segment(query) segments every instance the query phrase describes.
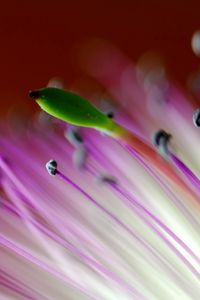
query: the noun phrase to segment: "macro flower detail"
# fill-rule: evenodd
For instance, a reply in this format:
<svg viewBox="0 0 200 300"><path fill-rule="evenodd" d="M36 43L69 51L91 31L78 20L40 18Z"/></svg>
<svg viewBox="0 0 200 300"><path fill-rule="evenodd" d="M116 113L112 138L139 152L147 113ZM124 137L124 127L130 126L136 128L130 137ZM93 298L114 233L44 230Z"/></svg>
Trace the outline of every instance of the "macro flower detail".
<svg viewBox="0 0 200 300"><path fill-rule="evenodd" d="M198 128L193 125L192 120L198 125L199 115L185 94L169 81L164 85L162 76L149 80L149 74L142 74L124 57L114 50L113 60L117 60L115 72L106 73L105 64L100 65L98 71L88 67L87 72L102 83L109 90L110 96L120 95L121 99L128 98L125 107L116 101L115 112L102 113L100 99L97 108L75 93L67 92L60 88L50 87L29 93L34 106L37 101L40 106L54 117L48 117L45 112L27 121L19 133L9 121L1 123L0 146L0 180L1 184L0 235L0 265L1 299L62 300L66 299L125 300L151 300L164 299L200 300L200 240L199 233L200 225L199 164L198 151L200 143ZM155 114L149 108L149 94L158 95L159 88L163 100L167 93L167 101L152 102L159 112ZM102 60L98 51L96 58L98 62ZM133 95L130 86L134 87ZM104 54L105 61L110 65Z"/></svg>

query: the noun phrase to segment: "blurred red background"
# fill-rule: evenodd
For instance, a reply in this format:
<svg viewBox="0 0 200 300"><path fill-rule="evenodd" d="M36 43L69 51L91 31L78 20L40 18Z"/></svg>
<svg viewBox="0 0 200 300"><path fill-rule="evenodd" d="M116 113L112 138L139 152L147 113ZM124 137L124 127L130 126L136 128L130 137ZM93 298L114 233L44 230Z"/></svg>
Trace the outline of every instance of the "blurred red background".
<svg viewBox="0 0 200 300"><path fill-rule="evenodd" d="M191 47L191 37L194 31L200 28L199 1L174 0L169 1L155 0L94 1L34 1L22 1L1 1L0 22L0 34L1 38L0 55L1 76L0 83L0 90L1 112L5 111L13 103L28 103L27 90L45 86L51 77L57 76L62 77L67 86L72 84L75 79L81 77L81 71L76 61L75 53L79 48L80 43L87 37L100 37L113 43L118 47L135 62L143 52L151 50L155 51L161 55L165 61L169 72L175 79L184 85L190 73L198 69L200 64L200 59L193 54Z"/></svg>

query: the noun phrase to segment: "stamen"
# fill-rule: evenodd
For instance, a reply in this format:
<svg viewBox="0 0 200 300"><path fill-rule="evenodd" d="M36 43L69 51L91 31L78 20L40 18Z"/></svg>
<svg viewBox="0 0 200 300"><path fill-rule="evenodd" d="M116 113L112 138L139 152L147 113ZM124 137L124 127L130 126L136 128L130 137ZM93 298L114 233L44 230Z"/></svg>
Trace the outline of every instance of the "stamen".
<svg viewBox="0 0 200 300"><path fill-rule="evenodd" d="M165 131L161 129L154 134L153 139L153 143L158 149L161 155L162 155L166 158L169 153L169 149L168 148L169 142L172 136Z"/></svg>
<svg viewBox="0 0 200 300"><path fill-rule="evenodd" d="M180 172L186 177L189 182L196 190L199 195L200 192L200 181L198 177L183 163L180 159L173 154L171 152L170 156L171 160Z"/></svg>
<svg viewBox="0 0 200 300"><path fill-rule="evenodd" d="M108 270L102 265L98 263L91 258L87 255L86 255L71 243L55 234L45 226L33 219L29 220L43 232L48 236L59 243L69 251L75 255L76 255L86 264L93 269L107 278L110 276L112 276L108 278L112 281L116 282L122 286L132 293L137 293L137 291L130 286L120 278L118 278L115 274ZM80 192L83 192L86 197L90 197L87 199L94 203L95 204L100 208L102 207L102 211L107 212L107 210L105 209L88 195L88 194L81 189L74 183L63 174L60 172L57 174L64 177L60 177L69 184L75 186L73 187L78 188ZM118 225L122 225L123 223L115 217L113 215L113 219L116 223L120 222L119 223ZM6 206L10 208L10 205L7 203L5 203ZM127 227L127 232L128 230L128 226L124 225L124 230ZM131 234L131 230L129 230L131 235L134 236L134 233ZM136 235L135 238L139 240ZM112 216L112 213L110 213L110 216ZM12 207L11 210L13 211ZM142 238L141 241L142 243Z"/></svg>
<svg viewBox="0 0 200 300"><path fill-rule="evenodd" d="M155 146L159 149L160 154L161 154L172 162L175 167L183 174L186 179L187 183L188 183L195 188L198 194L199 194L200 190L200 180L178 157L171 152L169 151L168 146L169 146L169 142L172 136L163 130L159 130L154 136L153 138L153 142ZM200 108L199 110L199 122L200 120Z"/></svg>
<svg viewBox="0 0 200 300"><path fill-rule="evenodd" d="M2 287L4 287L10 290L19 296L19 297L25 299L23 298L30 300L36 300L39 298L33 297L31 294L30 296L30 291L31 290L27 291L13 283L14 282L8 282L10 281L6 279L6 281L4 278L0 278ZM47 299L46 296L45 298Z"/></svg>
<svg viewBox="0 0 200 300"><path fill-rule="evenodd" d="M136 199L125 190L125 188L121 187L117 184L110 183L111 188L112 187L113 191L119 194L133 207L140 211L140 213L144 214L154 222L163 230L170 236L189 254L196 260L199 261L199 259L175 234L155 216L147 209ZM106 209L94 199L80 187L69 178L58 170L57 175L66 182L76 189L82 194L90 201L101 210L105 212L111 219L121 226L134 237L135 237L134 233L121 221L113 214ZM184 262L198 278L200 275L195 269L195 268L191 266L189 262L179 251L179 250L174 247L169 240L165 238L163 234L156 229L146 218L142 218L144 222L148 223L148 227L149 226L159 235L162 240L164 240L180 259L182 259ZM87 169L93 176L95 174L89 166Z"/></svg>
<svg viewBox="0 0 200 300"><path fill-rule="evenodd" d="M46 168L48 172L51 176L55 176L57 173L57 162L55 160L51 160L46 163Z"/></svg>
<svg viewBox="0 0 200 300"><path fill-rule="evenodd" d="M1 269L0 268L1 277L0 275L2 281L2 278L4 282L4 286L8 285L7 287L12 290L18 293L28 299L33 300L43 299L44 297L44 300L48 300L50 298L48 298L44 295L43 295L38 291L35 290L26 284L25 284L17 278L6 272ZM23 294L21 293L22 291L23 293ZM31 296L34 295L36 296Z"/></svg>
<svg viewBox="0 0 200 300"><path fill-rule="evenodd" d="M134 211L137 210L144 221L148 223L154 230L154 226L152 227L151 222L147 221L146 217L148 218L160 227L160 229L164 231L170 237L180 246L199 264L200 262L200 258L194 254L192 250L166 225L148 209L142 204L140 202L135 195L130 194L126 189L126 188L122 186L116 182L114 185L111 181L110 185L113 192L119 194L122 199L123 197L125 202L132 207ZM94 176L96 175L94 171L92 166L88 166L87 168L88 172ZM158 177L157 180L159 180L159 184L163 185L162 180ZM151 176L157 176L154 172L151 171ZM167 186L163 186L165 190L167 187L167 192L169 192ZM161 231L158 235L162 236ZM145 218L142 217L143 213L145 216ZM169 240L166 242L170 244ZM179 256L178 250L176 252ZM188 264L188 262L185 263ZM196 271L195 274L197 274Z"/></svg>
<svg viewBox="0 0 200 300"><path fill-rule="evenodd" d="M2 234L0 236L0 245L6 248L12 252L15 253L21 257L34 265L38 266L40 269L45 271L51 274L57 278L61 280L67 284L72 286L83 292L87 296L92 296L88 293L87 289L80 284L77 283L66 274L54 267L50 265L41 259L37 257L33 254L29 252L24 248L22 246L18 245L11 240ZM96 298L91 298L94 299Z"/></svg>
<svg viewBox="0 0 200 300"><path fill-rule="evenodd" d="M118 184L117 183L117 179L110 175L104 175L102 174L96 177L98 183L106 183L112 185Z"/></svg>
<svg viewBox="0 0 200 300"><path fill-rule="evenodd" d="M70 128L65 131L64 135L71 144L76 147L82 145L83 141L83 139L79 131L79 128L77 127L73 127L75 128Z"/></svg>
<svg viewBox="0 0 200 300"><path fill-rule="evenodd" d="M74 188L83 195L84 195L86 199L98 208L103 212L113 221L119 226L121 227L135 239L141 243L142 246L143 244L145 247L149 247L145 244L145 246L144 243L143 239L141 239L122 221L111 212L102 205L99 203L86 192L79 186L68 177L64 174L58 170L57 173L58 176L68 184ZM92 170L89 167L88 170L91 174L94 174ZM111 185L112 187L112 184Z"/></svg>
<svg viewBox="0 0 200 300"><path fill-rule="evenodd" d="M193 123L196 127L200 127L200 108L199 108L194 112L193 117Z"/></svg>
<svg viewBox="0 0 200 300"><path fill-rule="evenodd" d="M197 278L200 278L200 274L198 272L195 268L175 246L171 243L169 239L165 237L162 232L163 231L179 245L185 251L195 260L196 260L198 264L200 260L198 256L196 256L188 246L174 233L161 221L152 213L141 204L140 203L137 198L129 193L127 192L125 188L117 184L112 185L114 184L111 183L110 185L113 191L114 192L120 195L120 198L123 197L125 202L133 208L133 209L150 228L158 235L161 240L168 245L168 246L180 260L182 260L184 263L191 271ZM88 171L93 175L95 174L91 168L92 167L87 167ZM157 229L156 227L151 221L160 227L160 229ZM143 215L144 213L145 217ZM149 218L150 220L147 219Z"/></svg>

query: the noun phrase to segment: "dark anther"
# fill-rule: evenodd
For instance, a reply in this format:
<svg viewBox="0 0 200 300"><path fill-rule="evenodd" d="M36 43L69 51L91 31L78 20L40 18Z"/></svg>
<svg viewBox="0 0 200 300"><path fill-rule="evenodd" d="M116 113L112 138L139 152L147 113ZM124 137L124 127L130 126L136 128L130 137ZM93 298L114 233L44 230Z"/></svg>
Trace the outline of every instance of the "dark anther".
<svg viewBox="0 0 200 300"><path fill-rule="evenodd" d="M153 143L159 150L160 154L164 155L165 156L169 153L168 146L170 140L172 136L168 133L161 129L161 130L158 131L154 134L153 139Z"/></svg>
<svg viewBox="0 0 200 300"><path fill-rule="evenodd" d="M72 133L74 137L74 138L77 142L81 144L82 142L83 144L83 139L79 132L75 130L73 131L72 132Z"/></svg>
<svg viewBox="0 0 200 300"><path fill-rule="evenodd" d="M68 140L73 146L77 147L83 144L83 136L82 138L80 131L79 133L79 128L71 128L67 130L64 134L65 136Z"/></svg>
<svg viewBox="0 0 200 300"><path fill-rule="evenodd" d="M57 162L55 160L51 160L46 163L46 168L49 174L53 176L55 176L57 173Z"/></svg>
<svg viewBox="0 0 200 300"><path fill-rule="evenodd" d="M105 183L113 185L117 184L117 182L116 178L112 177L114 176L108 175L101 175L97 177L98 182L101 183Z"/></svg>
<svg viewBox="0 0 200 300"><path fill-rule="evenodd" d="M193 122L196 127L200 127L200 108L199 108L194 112L193 117Z"/></svg>
<svg viewBox="0 0 200 300"><path fill-rule="evenodd" d="M34 90L36 91L29 91L29 97L30 97L35 100L38 100L36 99L40 98L40 91L38 90Z"/></svg>
<svg viewBox="0 0 200 300"><path fill-rule="evenodd" d="M153 144L157 147L159 147L161 142L161 140L165 140L167 143L171 137L171 134L169 134L163 130L162 129L158 131L154 134L153 139Z"/></svg>

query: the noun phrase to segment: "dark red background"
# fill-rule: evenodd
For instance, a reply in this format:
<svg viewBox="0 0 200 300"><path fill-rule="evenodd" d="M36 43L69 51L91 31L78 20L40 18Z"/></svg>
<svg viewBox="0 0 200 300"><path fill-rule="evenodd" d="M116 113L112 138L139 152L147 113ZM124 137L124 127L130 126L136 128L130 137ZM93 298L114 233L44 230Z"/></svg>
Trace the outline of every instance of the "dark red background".
<svg viewBox="0 0 200 300"><path fill-rule="evenodd" d="M61 76L69 87L74 79L82 75L75 59L74 51L82 40L89 37L98 37L107 39L116 45L132 59L136 61L143 52L150 50L156 51L162 55L172 76L184 85L189 74L199 68L200 59L193 54L190 44L192 33L200 27L200 6L199 1L176 0L172 1L154 0L94 1L37 1L17 1L7 1L1 2L0 17L0 66L1 70L0 91L1 111L5 111L9 104L28 101L27 93L29 89L43 87L52 76Z"/></svg>

